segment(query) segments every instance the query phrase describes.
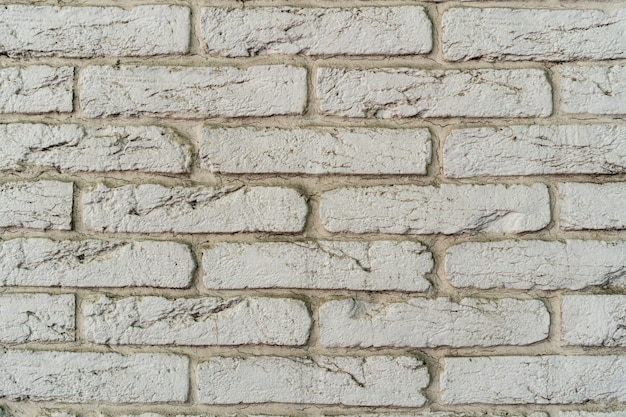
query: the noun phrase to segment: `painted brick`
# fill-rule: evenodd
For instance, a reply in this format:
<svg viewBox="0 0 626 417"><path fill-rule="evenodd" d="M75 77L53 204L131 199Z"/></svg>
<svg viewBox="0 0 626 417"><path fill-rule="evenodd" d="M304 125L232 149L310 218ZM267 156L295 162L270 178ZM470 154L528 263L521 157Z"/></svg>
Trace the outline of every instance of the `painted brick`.
<svg viewBox="0 0 626 417"><path fill-rule="evenodd" d="M0 185L0 227L18 227L23 228L67 230L71 229L73 196L73 184L68 182L50 181L43 181L29 182L22 181L18 182L8 182Z"/></svg>
<svg viewBox="0 0 626 417"><path fill-rule="evenodd" d="M581 183L559 183L558 187L560 203L560 226L565 230L600 229L626 229L626 183L607 183L603 184Z"/></svg>
<svg viewBox="0 0 626 417"><path fill-rule="evenodd" d="M7 67L0 69L0 113L35 113L68 112L73 111L73 88L74 68L65 66L61 67L55 67L44 65L22 66Z"/></svg>
<svg viewBox="0 0 626 417"><path fill-rule="evenodd" d="M557 67L557 71L560 75L561 97L561 107L564 112L578 114L585 113L599 115L626 115L626 65L617 64L609 66L582 66L566 65Z"/></svg>
<svg viewBox="0 0 626 417"><path fill-rule="evenodd" d="M569 345L600 346L626 346L626 296L620 295L564 295L562 301L562 332L565 343Z"/></svg>

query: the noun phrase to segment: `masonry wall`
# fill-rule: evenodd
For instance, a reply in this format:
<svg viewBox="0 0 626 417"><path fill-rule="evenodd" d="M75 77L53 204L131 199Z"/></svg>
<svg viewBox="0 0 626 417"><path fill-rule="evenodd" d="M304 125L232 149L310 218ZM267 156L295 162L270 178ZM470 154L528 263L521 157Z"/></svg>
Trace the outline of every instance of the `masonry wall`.
<svg viewBox="0 0 626 417"><path fill-rule="evenodd" d="M626 417L626 57L626 7L623 1L345 1L301 0L87 1L55 3L48 0L0 6L0 415L36 417L127 416L217 416Z"/></svg>

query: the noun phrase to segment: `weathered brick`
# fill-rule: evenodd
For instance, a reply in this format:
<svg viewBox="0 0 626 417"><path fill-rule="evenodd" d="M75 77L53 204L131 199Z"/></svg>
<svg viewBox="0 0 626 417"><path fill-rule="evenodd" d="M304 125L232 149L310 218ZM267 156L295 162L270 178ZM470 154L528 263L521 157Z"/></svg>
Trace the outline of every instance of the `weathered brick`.
<svg viewBox="0 0 626 417"><path fill-rule="evenodd" d="M444 163L446 177L463 178L478 176L532 175L555 174L618 174L626 172L626 147L621 138L626 137L626 125L606 125L571 125L541 126L537 125L456 129L446 138L444 148Z"/></svg>
<svg viewBox="0 0 626 417"><path fill-rule="evenodd" d="M208 53L231 57L253 56L271 54L290 55L294 54L313 55L403 55L428 53L432 48L432 25L422 6L400 6L396 7L325 8L268 7L242 8L203 8L201 20L203 37Z"/></svg>
<svg viewBox="0 0 626 417"><path fill-rule="evenodd" d="M600 346L626 346L626 296L622 295L564 295L562 301L562 332L565 343L569 345Z"/></svg>
<svg viewBox="0 0 626 417"><path fill-rule="evenodd" d="M188 118L202 118L208 116L239 117L301 114L305 108L307 92L306 69L297 67L280 65L268 65L240 69L233 67L204 67L120 66L91 66L81 71L79 80L80 102L86 117L103 117L116 115L129 116L168 116Z"/></svg>
<svg viewBox="0 0 626 417"><path fill-rule="evenodd" d="M66 342L73 341L75 337L75 301L73 295L25 294L2 294L0 298L0 341L6 343L45 342Z"/></svg>
<svg viewBox="0 0 626 417"><path fill-rule="evenodd" d="M152 172L182 173L189 172L191 161L190 149L173 130L154 126L87 128L72 124L55 125L39 124L0 124L0 170L18 170L28 167L49 167L62 170L75 171L126 171L130 170Z"/></svg>
<svg viewBox="0 0 626 417"><path fill-rule="evenodd" d="M584 113L600 115L626 115L626 65L617 64L609 66L584 66L564 65L556 68L560 74L561 98L561 109L567 113ZM606 40L605 45L610 42Z"/></svg>
<svg viewBox="0 0 626 417"><path fill-rule="evenodd" d="M431 287L425 276L434 268L432 256L423 245L418 243L385 241L365 242L308 241L291 243L274 242L262 243L220 243L203 251L204 285L212 289L283 288L340 289L379 291L385 290L426 291Z"/></svg>
<svg viewBox="0 0 626 417"><path fill-rule="evenodd" d="M525 231L538 230L546 226L550 220L549 197L547 188L542 183L531 186L477 185L453 185L445 184L438 187L405 185L389 186L377 186L361 188L342 188L327 192L322 195L320 211L323 223L326 229L332 232L415 234L441 233L446 234L486 232L515 233Z"/></svg>
<svg viewBox="0 0 626 417"><path fill-rule="evenodd" d="M529 356L469 357L446 358L440 384L442 399L445 404L465 404L472 403L495 404L576 404L590 402L626 402L626 385L623 380L626 369L626 356L549 356Z"/></svg>
<svg viewBox="0 0 626 417"><path fill-rule="evenodd" d="M73 89L74 67L54 67L43 65L33 65L22 67L6 67L0 69L0 113L38 113L61 112L71 112L73 108Z"/></svg>
<svg viewBox="0 0 626 417"><path fill-rule="evenodd" d="M550 316L544 304L540 300L489 299L465 298L458 302L443 298L432 299L420 298L413 298L403 302L370 303L348 299L327 302L320 307L319 316L320 333L322 344L329 347L426 347L449 346L455 347L509 345L526 345L546 339L549 332Z"/></svg>
<svg viewBox="0 0 626 417"><path fill-rule="evenodd" d="M544 71L534 69L494 70L490 69L468 70L422 70L411 68L383 68L366 70L354 69L320 68L317 73L317 91L321 111L326 114L349 117L397 118L406 117L546 117L552 113L552 98L551 87Z"/></svg>
<svg viewBox="0 0 626 417"><path fill-rule="evenodd" d="M118 56L144 56L162 54L187 53L189 45L190 23L189 11L186 7L170 6L138 6L128 10L117 7L60 7L17 5L2 6L0 17L0 35L3 41L0 47L0 53L10 56L52 56L75 57Z"/></svg>
<svg viewBox="0 0 626 417"><path fill-rule="evenodd" d="M69 230L71 226L71 219L73 199L73 184L68 182L50 181L23 182L8 182L0 185L0 227L15 227L43 229Z"/></svg>
<svg viewBox="0 0 626 417"><path fill-rule="evenodd" d="M424 363L412 357L371 356L367 357L331 357L325 356L310 358L258 356L246 358L215 357L198 365L199 402L209 404L267 403L327 404L366 406L408 406L418 407L424 405L426 400L421 391L429 384L429 375Z"/></svg>
<svg viewBox="0 0 626 417"><path fill-rule="evenodd" d="M81 241L58 241L42 238L18 238L0 242L0 286L31 286L94 287L118 287L135 286L177 288L187 288L191 283L195 266L189 247L173 242L147 241L135 241L131 242L87 240Z"/></svg>
<svg viewBox="0 0 626 417"><path fill-rule="evenodd" d="M431 158L431 145L429 129L339 128L304 128L290 129L241 127L243 128L208 128L203 131L203 139L200 154L202 167L212 172L235 173L292 173L315 174L426 174L426 170Z"/></svg>
<svg viewBox="0 0 626 417"><path fill-rule="evenodd" d="M284 345L303 345L308 339L311 320L305 303L299 300L274 298L249 298L239 297L228 299L214 298L180 299L168 299L161 297L128 297L116 299L104 296L88 299L85 306L85 327L88 340L97 343L111 344L160 345L232 345L255 344Z"/></svg>
<svg viewBox="0 0 626 417"><path fill-rule="evenodd" d="M606 183L602 184L582 183L559 183L558 187L560 203L560 226L565 230L600 229L626 229L626 183Z"/></svg>
<svg viewBox="0 0 626 417"><path fill-rule="evenodd" d="M626 58L626 8L610 13L597 10L552 10L530 9L488 8L452 8L445 12L442 19L443 35L443 51L446 59L453 61L462 61L475 59L496 60L526 60L551 61L596 60Z"/></svg>

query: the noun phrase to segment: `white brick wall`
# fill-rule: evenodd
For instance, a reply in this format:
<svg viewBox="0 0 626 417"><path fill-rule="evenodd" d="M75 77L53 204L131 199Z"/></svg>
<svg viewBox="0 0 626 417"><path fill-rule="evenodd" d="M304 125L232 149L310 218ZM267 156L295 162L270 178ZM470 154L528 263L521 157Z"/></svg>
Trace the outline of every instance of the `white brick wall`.
<svg viewBox="0 0 626 417"><path fill-rule="evenodd" d="M320 0L238 2L229 0L15 1L0 4L0 417L626 417L626 25L626 5L616 0L489 1L423 0L331 2Z"/></svg>

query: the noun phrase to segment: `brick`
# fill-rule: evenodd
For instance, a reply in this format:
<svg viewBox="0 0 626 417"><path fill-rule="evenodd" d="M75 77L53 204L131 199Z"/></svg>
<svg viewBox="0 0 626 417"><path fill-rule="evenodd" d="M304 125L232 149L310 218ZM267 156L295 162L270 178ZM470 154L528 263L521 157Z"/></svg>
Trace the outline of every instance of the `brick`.
<svg viewBox="0 0 626 417"><path fill-rule="evenodd" d="M191 155L189 147L180 136L170 129L153 126L86 128L72 124L55 125L37 124L0 124L0 170L19 170L29 167L53 168L61 170L90 172L95 171L136 171L174 173L189 173L191 162Z"/></svg>
<svg viewBox="0 0 626 417"><path fill-rule="evenodd" d="M0 285L5 286L120 287L130 286L176 288L185 288L190 286L195 268L190 249L185 245L172 242L150 241L134 241L130 242L89 240L77 241L64 240L58 241L42 238L18 238L0 242Z"/></svg>
<svg viewBox="0 0 626 417"><path fill-rule="evenodd" d="M0 299L0 340L4 343L51 342L65 342L74 341L75 335L75 303L73 295L26 294L1 294Z"/></svg>
<svg viewBox="0 0 626 417"><path fill-rule="evenodd" d="M308 339L311 320L305 303L299 300L275 298L250 298L238 297L227 299L216 298L176 299L168 299L161 297L128 297L116 299L104 296L90 298L85 305L85 324L87 339L92 342L103 344L166 345L233 345L256 344L283 345L304 345Z"/></svg>
<svg viewBox="0 0 626 417"><path fill-rule="evenodd" d="M623 381L626 370L626 356L558 356L548 355L539 357L525 356L472 357L446 358L440 386L442 399L445 404L467 404L471 403L494 404L582 404L590 401L599 402L626 402L626 386Z"/></svg>
<svg viewBox="0 0 626 417"><path fill-rule="evenodd" d="M562 417L624 417L626 414L626 412L622 411L608 412L596 412L574 411L560 411L559 416Z"/></svg>
<svg viewBox="0 0 626 417"><path fill-rule="evenodd" d="M0 53L13 57L32 56L88 57L107 56L144 56L164 54L187 53L189 46L190 20L189 11L186 7L166 6L140 6L127 10L116 7L60 7L17 5L3 6L0 16L0 23L3 43L0 47Z"/></svg>
<svg viewBox="0 0 626 417"><path fill-rule="evenodd" d="M220 243L203 251L202 261L204 272L204 286L213 289L279 288L342 289L376 291L391 290L414 291L426 291L431 287L425 276L433 270L433 257L426 247L418 243L385 241L364 242L306 241L291 243L274 242L262 243Z"/></svg>
<svg viewBox="0 0 626 417"><path fill-rule="evenodd" d="M623 34L626 30L626 8L609 13L598 10L555 10L492 8L452 8L445 12L442 19L443 35L443 50L445 58L452 61L465 61L475 59L483 59L491 61L514 60L556 61L597 60L626 58L626 39Z"/></svg>
<svg viewBox="0 0 626 417"><path fill-rule="evenodd" d="M202 118L208 116L230 117L288 115L303 113L307 97L306 69L292 66L266 65L240 69L233 67L200 67L92 66L82 70L79 79L80 102L84 113L87 117L128 116L167 116L187 118Z"/></svg>
<svg viewBox="0 0 626 417"><path fill-rule="evenodd" d="M464 288L468 287L484 289L501 288L518 289L557 290L562 289L579 290L591 287L626 288L626 241L608 242L589 240L575 240L553 241L528 240L520 241L509 240L498 242L471 242L453 246L447 250L445 265L449 281L455 287Z"/></svg>
<svg viewBox="0 0 626 417"><path fill-rule="evenodd" d="M150 403L170 401L181 402L187 400L188 386L188 359L184 357L160 354L139 353L130 355L123 355L114 353L68 352L56 352L16 350L0 351L0 377L3 382L0 386L0 397L11 400L52 401L62 401L70 403L80 403L94 401L103 401L115 403Z"/></svg>
<svg viewBox="0 0 626 417"><path fill-rule="evenodd" d="M540 300L489 299L465 298L458 302L445 298L428 299L424 298L413 298L402 302L371 303L348 299L331 301L321 305L319 313L320 336L323 345L329 347L429 347L448 346L457 347L511 345L526 345L546 339L549 332L550 316L544 304Z"/></svg>
<svg viewBox="0 0 626 417"><path fill-rule="evenodd" d="M584 113L600 115L626 115L626 65L617 64L609 66L580 66L566 65L557 67L561 79L560 83L561 89L561 107L564 112L580 114ZM604 45L611 43L605 41Z"/></svg>
<svg viewBox="0 0 626 417"><path fill-rule="evenodd" d="M198 365L199 402L207 404L272 403L324 404L364 406L423 406L426 400L421 391L429 384L429 375L424 363L412 357L371 356L367 357L334 357L322 356L311 358L258 356L246 358L215 357Z"/></svg>
<svg viewBox="0 0 626 417"><path fill-rule="evenodd" d="M485 69L475 70L422 70L410 68L383 68L367 70L354 69L320 68L317 73L317 91L321 111L325 114L348 117L400 118L412 117L546 117L552 113L552 98L551 87L545 74L542 70L528 69L500 70Z"/></svg>
<svg viewBox="0 0 626 417"><path fill-rule="evenodd" d="M324 8L267 7L243 8L203 8L201 20L203 39L209 54L231 57L240 57L277 54L286 55L300 54L305 55L404 55L429 53L432 48L432 25L423 7L417 6L402 6L396 7Z"/></svg>
<svg viewBox="0 0 626 417"><path fill-rule="evenodd" d="M69 230L71 226L71 221L73 198L73 183L54 181L41 181L31 182L21 181L19 182L8 182L0 185L0 227L15 227L41 229Z"/></svg>
<svg viewBox="0 0 626 417"><path fill-rule="evenodd" d="M563 339L567 345L600 346L626 346L626 296L620 295L564 295L562 299L562 331Z"/></svg>
<svg viewBox="0 0 626 417"><path fill-rule="evenodd" d="M322 195L320 209L321 216L325 229L334 232L412 234L430 234L437 233L450 234L484 232L513 233L542 229L550 222L549 197L547 188L540 183L532 186L476 185L454 185L444 184L438 187L405 185L389 186L376 186L360 188L342 188L327 192Z"/></svg>
<svg viewBox="0 0 626 417"><path fill-rule="evenodd" d="M560 203L560 225L563 230L601 229L626 229L626 183L608 183L602 184L580 183L559 183L558 187Z"/></svg>
<svg viewBox="0 0 626 417"><path fill-rule="evenodd" d="M202 167L212 172L233 173L283 173L306 174L425 174L431 159L431 145L429 129L339 128L304 128L290 129L241 127L243 128L208 128L203 131L203 139L200 154Z"/></svg>
<svg viewBox="0 0 626 417"><path fill-rule="evenodd" d="M43 65L34 65L23 67L7 67L0 69L0 113L34 113L69 112L73 111L73 89L74 67L54 67Z"/></svg>
<svg viewBox="0 0 626 417"><path fill-rule="evenodd" d="M97 231L151 233L165 232L202 233L267 232L298 232L303 230L308 209L304 199L300 193L293 189L274 187L224 187L220 188L206 187L178 187L170 188L154 184L143 184L111 188L101 185L85 193L83 199L85 224L88 229Z"/></svg>
<svg viewBox="0 0 626 417"><path fill-rule="evenodd" d="M453 178L466 178L479 176L535 175L556 174L620 174L626 172L626 148L620 139L626 136L626 125L601 125L516 126L457 129L452 131L445 141L444 150L445 175Z"/></svg>

